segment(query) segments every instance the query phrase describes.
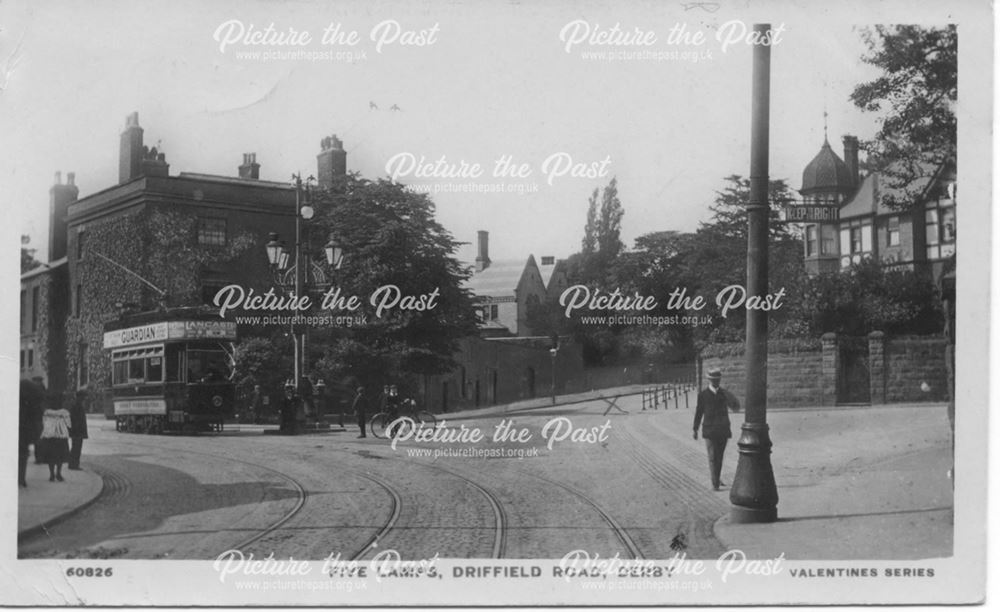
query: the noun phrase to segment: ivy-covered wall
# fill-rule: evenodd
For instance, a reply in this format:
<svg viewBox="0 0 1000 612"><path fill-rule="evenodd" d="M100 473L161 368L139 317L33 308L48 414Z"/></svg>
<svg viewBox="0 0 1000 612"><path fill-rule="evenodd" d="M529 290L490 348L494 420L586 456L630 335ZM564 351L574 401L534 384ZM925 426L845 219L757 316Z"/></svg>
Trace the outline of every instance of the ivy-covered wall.
<svg viewBox="0 0 1000 612"><path fill-rule="evenodd" d="M71 227L69 231L69 289L71 309L66 321L66 369L72 382L77 380L81 342L86 345L90 390L99 397L98 403L107 401L107 391L110 387L110 353L102 349L104 324L118 318L124 307L144 312L162 307L194 306L202 304L202 288L208 276L253 286L269 285L270 279L264 247L268 236L258 228L250 228L236 213L167 203L148 203L98 220ZM226 245L205 245L198 242L199 216L227 219ZM127 268L164 292L163 296L134 275L100 257L97 253Z"/></svg>
<svg viewBox="0 0 1000 612"><path fill-rule="evenodd" d="M66 386L65 347L62 329L65 320L68 301L66 295L67 267L60 266L41 271L21 284L21 289L24 293L23 308L20 319L20 348L24 355L24 362L19 376L28 380L40 376L49 391L62 392ZM32 325L33 312L37 313L36 327ZM31 366L27 362L29 349L31 353ZM37 303L34 302L37 287Z"/></svg>

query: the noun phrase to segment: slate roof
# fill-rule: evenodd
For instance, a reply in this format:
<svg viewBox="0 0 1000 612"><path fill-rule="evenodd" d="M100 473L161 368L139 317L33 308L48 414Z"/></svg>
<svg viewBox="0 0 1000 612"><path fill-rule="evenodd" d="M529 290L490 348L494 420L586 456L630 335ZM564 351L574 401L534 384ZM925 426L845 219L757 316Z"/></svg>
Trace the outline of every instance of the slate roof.
<svg viewBox="0 0 1000 612"><path fill-rule="evenodd" d="M477 272L467 281L466 286L475 296L494 297L512 297L528 264L529 260L509 260L493 261L483 272Z"/></svg>
<svg viewBox="0 0 1000 612"><path fill-rule="evenodd" d="M906 195L902 189L888 185L888 181L880 172L873 172L862 179L857 192L846 201L840 208L840 218L843 219L872 214L880 215L887 214L898 214L898 211L887 206L885 198L894 196L898 198ZM949 173L947 168L939 168L936 172L931 164L925 164L919 169L924 176L914 180L909 186L911 193L919 193L924 191L932 181L938 178L954 178L953 173Z"/></svg>
<svg viewBox="0 0 1000 612"><path fill-rule="evenodd" d="M563 260L556 260L554 264L550 265L538 265L538 267L542 281L546 289L548 289L550 280L555 270L559 267Z"/></svg>
<svg viewBox="0 0 1000 612"><path fill-rule="evenodd" d="M824 140L821 150L806 167L803 173L801 192L805 194L820 190L834 190L842 192L849 191L852 187L852 179L851 174L846 164L832 149L828 141Z"/></svg>

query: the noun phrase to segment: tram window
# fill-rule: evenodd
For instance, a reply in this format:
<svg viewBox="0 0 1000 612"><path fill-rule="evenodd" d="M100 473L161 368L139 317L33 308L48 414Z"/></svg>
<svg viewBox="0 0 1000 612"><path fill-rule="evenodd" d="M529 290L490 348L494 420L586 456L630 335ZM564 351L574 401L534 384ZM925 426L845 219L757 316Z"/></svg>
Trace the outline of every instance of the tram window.
<svg viewBox="0 0 1000 612"><path fill-rule="evenodd" d="M113 364L113 384L122 384L127 382L128 361L115 361Z"/></svg>
<svg viewBox="0 0 1000 612"><path fill-rule="evenodd" d="M127 350L116 353L112 356L112 384L116 385L142 383L158 383L163 381L163 348L157 348L135 349Z"/></svg>
<svg viewBox="0 0 1000 612"><path fill-rule="evenodd" d="M151 357L147 359L146 370L146 380L152 382L157 382L162 381L163 369L162 363L164 358L157 356L159 357Z"/></svg>
<svg viewBox="0 0 1000 612"><path fill-rule="evenodd" d="M166 359L166 375L165 380L168 382L175 382L181 380L180 374L183 370L181 363L184 354L182 350L178 350L175 348L168 348L168 351Z"/></svg>
<svg viewBox="0 0 1000 612"><path fill-rule="evenodd" d="M229 376L230 370L226 353L222 351L206 350L188 350L188 374L187 379L188 383L205 382L218 382L226 380Z"/></svg>
<svg viewBox="0 0 1000 612"><path fill-rule="evenodd" d="M128 381L141 381L145 380L144 363L144 359L130 359L128 362Z"/></svg>

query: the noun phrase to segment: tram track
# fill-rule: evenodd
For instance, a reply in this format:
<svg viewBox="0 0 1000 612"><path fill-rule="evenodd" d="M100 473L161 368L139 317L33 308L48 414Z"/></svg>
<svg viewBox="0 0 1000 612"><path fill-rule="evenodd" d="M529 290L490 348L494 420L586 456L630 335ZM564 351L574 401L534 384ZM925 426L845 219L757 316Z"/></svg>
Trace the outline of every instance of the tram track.
<svg viewBox="0 0 1000 612"><path fill-rule="evenodd" d="M390 497L391 503L391 507L388 518L382 526L369 538L358 552L350 556L350 561L359 560L371 550L378 546L378 541L386 536L395 526L400 516L402 508L402 499L398 491L391 485L379 478L353 470L345 470L359 477L373 482L382 488Z"/></svg>
<svg viewBox="0 0 1000 612"><path fill-rule="evenodd" d="M666 462L664 458L658 456L632 433L619 429L615 432L623 444L626 454L656 482L682 503L693 513L700 516L720 516L725 513L727 506L718 495L707 491L699 492L704 486L680 469Z"/></svg>
<svg viewBox="0 0 1000 612"><path fill-rule="evenodd" d="M611 529L614 534L628 552L632 559L640 560L644 558L640 549L624 527L589 496L570 485L541 476L520 471L518 473L547 483L560 488L580 499L594 510Z"/></svg>
<svg viewBox="0 0 1000 612"><path fill-rule="evenodd" d="M506 553L508 528L507 523L507 514L499 497L492 491L480 483L457 471L439 466L418 461L406 461L392 457L377 456L378 458L407 465L416 465L426 469L443 472L461 480L477 491L487 502L490 507L494 517L493 541L491 549L490 558L499 559L504 557ZM400 496L392 491L392 487L385 482L381 482L368 475L351 470L358 475L375 481L388 491L393 497L393 511L388 521L373 538L373 542L380 539L390 532L399 518L401 502ZM351 559L359 559L371 549L370 544ZM355 454L351 451L336 449L332 452Z"/></svg>

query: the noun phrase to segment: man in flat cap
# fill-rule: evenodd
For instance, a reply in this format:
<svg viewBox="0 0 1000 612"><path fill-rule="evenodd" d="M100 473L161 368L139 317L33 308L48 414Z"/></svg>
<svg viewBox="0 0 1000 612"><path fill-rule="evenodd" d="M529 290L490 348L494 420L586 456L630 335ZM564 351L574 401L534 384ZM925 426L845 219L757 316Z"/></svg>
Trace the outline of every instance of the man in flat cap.
<svg viewBox="0 0 1000 612"><path fill-rule="evenodd" d="M705 440L709 462L711 480L714 491L726 484L721 482L721 474L724 452L728 439L732 437L728 409L736 411L740 409L739 401L729 392L721 388L720 384L722 375L718 368L713 368L707 373L708 387L701 391L698 396L694 422L694 439L698 440L698 427L702 427L702 436Z"/></svg>

